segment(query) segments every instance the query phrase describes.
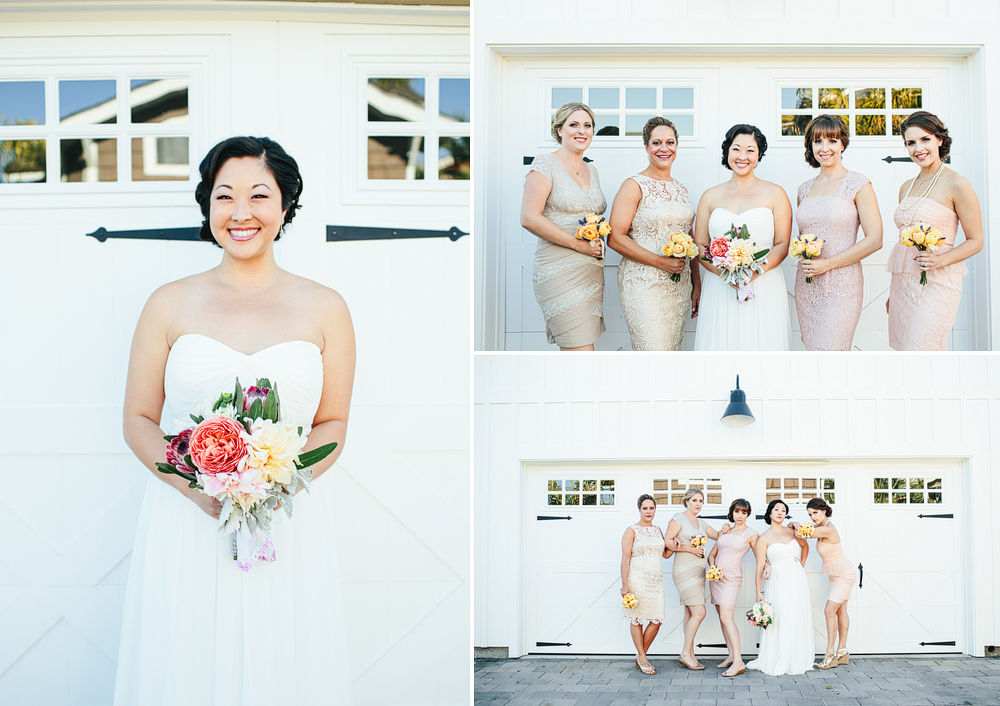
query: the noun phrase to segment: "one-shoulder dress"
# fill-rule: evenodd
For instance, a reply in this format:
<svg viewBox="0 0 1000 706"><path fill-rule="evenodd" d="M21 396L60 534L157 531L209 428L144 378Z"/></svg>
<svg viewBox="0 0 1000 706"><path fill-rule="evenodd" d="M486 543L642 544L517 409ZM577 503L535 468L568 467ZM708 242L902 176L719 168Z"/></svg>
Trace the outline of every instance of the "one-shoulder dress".
<svg viewBox="0 0 1000 706"><path fill-rule="evenodd" d="M947 339L956 318L962 295L962 277L968 272L963 262L926 272L928 284L920 285L921 271L916 261L917 249L897 242L890 254L887 270L891 275L888 321L889 344L893 349L903 351L942 351L946 349ZM960 220L955 211L932 199L925 199L914 211L903 212L902 207L917 201L917 197L911 197L895 209L894 221L899 231L921 222L936 226L946 238L946 244L936 252L943 253L953 248Z"/></svg>
<svg viewBox="0 0 1000 706"><path fill-rule="evenodd" d="M353 702L336 547L334 487L331 474L325 474L296 496L293 519L273 525L274 563L258 562L245 573L233 560L231 539L219 535L218 522L161 479L150 476L141 509L129 570L116 677L115 706L178 704L204 706L321 706ZM247 355L200 333L179 336L169 353L164 374L164 390L172 434L191 426L190 413L204 413L221 392L232 390L237 377L245 388L264 376L275 382L280 394L282 420L311 428L323 389L323 357L315 344L297 339Z"/></svg>
<svg viewBox="0 0 1000 706"><path fill-rule="evenodd" d="M629 332L633 351L675 351L681 349L684 325L690 311L692 290L691 275L691 262L687 261L678 283L671 280L672 273L635 261L623 256L618 268L619 293L623 312ZM676 180L662 181L641 175L630 177L639 185L642 195L628 234L640 246L660 256L672 232L688 233L693 223L695 215L685 186Z"/></svg>
<svg viewBox="0 0 1000 706"><path fill-rule="evenodd" d="M603 316L604 260L538 238L533 269L533 290L546 322L547 341L564 349L592 345L605 330ZM582 218L589 213L602 214L608 206L601 189L597 168L591 163L587 163L590 173L590 191L585 193L552 154L543 154L534 158L529 171L536 171L551 180L551 190L543 210L542 215L568 234L574 234Z"/></svg>
<svg viewBox="0 0 1000 706"><path fill-rule="evenodd" d="M863 306L863 274L860 262L834 269L812 278L812 282L807 282L799 261L796 268L795 290L796 308L803 343L808 350L825 351L850 351ZM807 196L816 179L807 180L798 189L799 206L795 215L799 234L812 233L824 241L820 259L832 257L856 244L861 219L854 198L870 180L858 172L849 171L843 178L837 193L816 197Z"/></svg>

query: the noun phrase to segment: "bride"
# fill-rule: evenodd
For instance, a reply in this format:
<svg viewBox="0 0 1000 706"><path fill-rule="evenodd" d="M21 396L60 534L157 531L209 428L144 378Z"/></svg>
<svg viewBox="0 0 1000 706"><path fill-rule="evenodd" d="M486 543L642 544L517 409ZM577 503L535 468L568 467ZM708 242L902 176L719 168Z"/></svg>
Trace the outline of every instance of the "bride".
<svg viewBox="0 0 1000 706"><path fill-rule="evenodd" d="M704 278L700 311L694 345L694 350L792 350L787 290L779 266L787 254L792 222L792 208L784 190L776 184L759 179L754 173L767 148L766 138L756 126L741 124L729 129L722 145L722 164L733 172L732 179L706 191L699 200L694 239L703 253L711 241L725 234L732 227L746 226L759 251L770 247L763 274L754 273L749 286L755 298L744 303L738 302L736 288L722 281L718 267L699 258L700 264L713 275Z"/></svg>
<svg viewBox="0 0 1000 706"><path fill-rule="evenodd" d="M351 693L334 538L335 509L332 480L323 476L344 447L356 356L353 329L347 305L337 292L278 268L273 245L295 214L303 184L296 162L268 138L236 137L217 144L201 163L196 197L205 218L200 235L222 248L221 263L213 269L162 286L152 294L138 321L130 354L124 405L124 439L151 473L141 508L125 597L114 705L144 704L350 704ZM337 441L336 451L314 467L311 491L296 496L294 519L273 526L274 563L259 562L245 573L233 561L231 542L218 535L219 501L188 487L180 477L158 473L154 463L166 460L162 413L172 434L192 425L189 415L234 386L237 377L245 388L265 376L278 385L282 420L303 426L309 435L306 449Z"/></svg>
<svg viewBox="0 0 1000 706"><path fill-rule="evenodd" d="M808 553L808 546L805 540L796 537L792 529L782 525L788 513L788 507L782 500L771 500L763 519L771 527L760 535L755 545L757 602L766 600L773 605L774 622L762 631L758 658L748 663L747 668L774 676L802 674L813 668L815 652L810 594L804 566ZM766 597L762 589L765 561L769 564L768 593Z"/></svg>

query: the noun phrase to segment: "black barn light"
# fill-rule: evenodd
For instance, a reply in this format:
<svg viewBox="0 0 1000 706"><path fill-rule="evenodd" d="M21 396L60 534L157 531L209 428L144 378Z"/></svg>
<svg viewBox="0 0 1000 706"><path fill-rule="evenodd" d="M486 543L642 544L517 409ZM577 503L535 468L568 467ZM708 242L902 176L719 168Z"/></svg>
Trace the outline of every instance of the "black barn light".
<svg viewBox="0 0 1000 706"><path fill-rule="evenodd" d="M739 388L739 377L737 374L737 380L736 389L731 391L730 402L726 409L721 421L725 424L732 426L743 426L751 424L755 421L753 414L746 402L745 392Z"/></svg>

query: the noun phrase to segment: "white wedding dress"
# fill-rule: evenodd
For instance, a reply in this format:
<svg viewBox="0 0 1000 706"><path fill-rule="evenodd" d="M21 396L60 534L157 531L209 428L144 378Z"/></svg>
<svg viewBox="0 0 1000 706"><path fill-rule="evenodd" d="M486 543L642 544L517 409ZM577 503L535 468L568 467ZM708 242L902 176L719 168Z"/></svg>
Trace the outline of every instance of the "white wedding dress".
<svg viewBox="0 0 1000 706"><path fill-rule="evenodd" d="M741 304L734 289L708 270L703 271L703 284L694 347L698 351L752 351L791 351L791 332L787 291L781 268L777 267L758 277L749 286L756 298ZM773 247L774 231L773 213L768 207L757 207L738 214L719 207L713 210L709 218L708 229L711 240L721 237L734 225L738 228L745 224L757 245L757 250Z"/></svg>
<svg viewBox="0 0 1000 706"><path fill-rule="evenodd" d="M246 573L233 560L230 539L219 537L216 521L159 478L151 477L145 491L129 572L116 679L115 706L182 704L186 706L305 706L352 703L351 687L336 550L332 474L326 474L295 498L294 517L272 527L275 563L258 562ZM163 383L172 434L193 425L188 415L234 387L237 376L244 388L265 376L277 385L283 419L310 428L323 391L322 355L314 343L290 340L248 356L199 333L179 337L169 353Z"/></svg>
<svg viewBox="0 0 1000 706"><path fill-rule="evenodd" d="M767 558L770 565L770 576L764 587L766 601L772 604L774 612L774 621L768 628L761 630L760 647L757 659L746 664L748 669L761 671L769 675L800 674L812 669L815 653L811 604L808 583L804 569L797 561L801 555L800 546L794 538L785 544L770 544L767 549Z"/></svg>

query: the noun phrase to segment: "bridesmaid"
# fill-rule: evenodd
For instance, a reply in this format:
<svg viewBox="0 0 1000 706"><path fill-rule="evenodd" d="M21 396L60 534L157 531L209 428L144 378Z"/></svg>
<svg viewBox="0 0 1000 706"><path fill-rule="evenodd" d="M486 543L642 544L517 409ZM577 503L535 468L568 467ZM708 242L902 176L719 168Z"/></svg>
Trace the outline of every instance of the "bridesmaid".
<svg viewBox="0 0 1000 706"><path fill-rule="evenodd" d="M689 307L692 318L697 316L701 285L699 266L691 267L687 258L667 257L660 250L667 243L672 232L691 233L695 215L685 185L671 177L671 170L677 151L678 139L675 125L664 117L654 117L647 122L643 130L643 141L649 160L648 168L624 182L614 200L610 218L611 231L607 245L623 255L618 271L618 284L622 307L634 351L680 350ZM670 277L680 274L680 282L674 282Z"/></svg>
<svg viewBox="0 0 1000 706"><path fill-rule="evenodd" d="M662 559L672 555L673 551L665 548L665 538L659 527L652 524L656 510L655 500L651 495L643 494L638 498L639 522L626 529L622 541L622 554L621 573L622 581L621 596L631 593L637 600L636 607L625 609L625 616L630 622L630 632L637 651L636 665L644 674L651 675L656 671L648 661L647 653L662 623L664 614L664 597L662 577ZM641 627L644 621L648 621L646 628Z"/></svg>
<svg viewBox="0 0 1000 706"><path fill-rule="evenodd" d="M882 247L882 222L874 190L867 177L844 167L841 158L849 143L849 129L841 117L821 115L809 122L805 132L805 159L809 165L820 170L820 174L799 186L796 217L799 234L812 233L824 241L821 257L799 262L795 283L795 299L802 340L808 350L833 351L850 350L863 305L863 276L860 261ZM863 239L857 240L859 224L863 230Z"/></svg>
<svg viewBox="0 0 1000 706"><path fill-rule="evenodd" d="M734 620L735 607L742 584L742 566L744 557L756 544L758 533L745 524L752 511L750 503L746 500L741 498L733 501L729 509L728 520L735 523L730 532L719 537L709 557L709 565L717 566L724 572L721 580L709 582L712 603L716 606L729 654L728 658L718 665L719 668L731 667L722 676L733 677L745 672L745 665L742 659L739 629Z"/></svg>
<svg viewBox="0 0 1000 706"><path fill-rule="evenodd" d="M560 145L557 152L536 156L526 177L521 210L521 225L538 238L533 270L533 286L535 295L546 321L547 341L558 345L561 350L594 350L594 343L603 332L604 248L602 240L577 240L574 234L582 218L589 213L603 214L608 204L602 192L596 167L584 161L584 154L593 139L595 120L592 110L583 103L567 103L556 113L551 132Z"/></svg>
<svg viewBox="0 0 1000 706"><path fill-rule="evenodd" d="M948 335L954 322L961 299L962 277L967 271L963 261L981 251L984 243L982 216L978 198L967 179L944 165L953 141L939 117L925 111L918 111L907 117L900 126L907 152L920 169L918 176L901 184L894 221L900 231L922 222L936 226L946 238L946 244L935 252L921 252L897 242L890 255L887 270L891 273L890 296L887 302L889 343L894 350L945 350ZM955 247L954 243L959 224L965 233L965 241ZM920 272L927 273L927 285L920 285Z"/></svg>
<svg viewBox="0 0 1000 706"><path fill-rule="evenodd" d="M705 546L693 547L690 542L694 536L700 534L715 540L720 534L698 516L704 504L704 496L701 490L691 487L683 497L685 511L674 515L668 524L666 539L673 542L674 557L672 574L681 604L685 606L683 623L684 629L684 645L678 661L690 670L701 670L705 668L694 656L694 642L697 631L706 616L705 599L705 571L707 567Z"/></svg>
<svg viewBox="0 0 1000 706"><path fill-rule="evenodd" d="M846 645L849 626L847 605L857 574L852 562L845 557L839 531L829 520L833 510L823 498L813 498L807 505L807 511L815 527L812 537L817 540L816 548L822 560L822 573L830 578L828 598L824 611L827 627L828 643L824 659L816 668L826 669L849 663L849 653ZM796 530L800 524L791 522L789 526ZM838 646L835 651L835 638Z"/></svg>

